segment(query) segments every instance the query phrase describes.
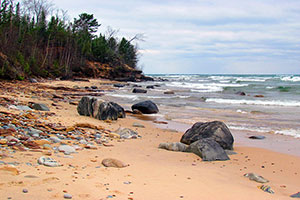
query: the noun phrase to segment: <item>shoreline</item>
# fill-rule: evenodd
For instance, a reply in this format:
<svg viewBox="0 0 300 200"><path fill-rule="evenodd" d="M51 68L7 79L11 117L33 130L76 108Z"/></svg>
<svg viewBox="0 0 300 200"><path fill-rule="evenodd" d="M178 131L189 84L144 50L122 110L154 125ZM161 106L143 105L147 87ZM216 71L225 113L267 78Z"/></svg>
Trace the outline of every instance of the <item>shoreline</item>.
<svg viewBox="0 0 300 200"><path fill-rule="evenodd" d="M44 153L32 151L9 153L11 157L0 159L6 163L16 161L21 163L15 167L21 174L13 175L8 172L0 170L0 196L5 198L12 197L12 199L63 199L64 193L71 193L74 199L195 199L199 198L212 199L290 199L289 195L299 192L300 182L299 184L300 172L298 168L300 164L300 157L259 148L244 146L242 138L234 129L232 132L235 138L234 149L238 154L229 156L232 160L220 162L203 162L200 157L190 153L174 152L158 149L158 144L162 142L178 142L184 132L167 130L160 126L166 126L167 129L175 129L172 122L165 125L154 123L148 120L138 118L129 115L124 119L108 123L87 117L77 115L76 106L63 101L58 102L59 106L50 106L51 112L55 112L57 116L49 117L48 121L54 123L60 123L65 126L72 126L75 122L87 123L114 131L121 127L130 128L137 131L142 137L138 139L124 140L113 139L108 143L114 146L97 146L97 150L78 150L77 153L66 156L62 153L52 152L52 157L62 163L62 167L53 168L37 165L36 160ZM275 190L275 194L269 194L257 188L260 184L246 179L243 175L250 172L257 173L270 180L268 184ZM106 168L101 165L101 160L108 157L116 158L130 165L125 168ZM100 80L93 80L89 83L75 83L79 85L100 85L99 82L108 83ZM41 97L32 100L52 105L50 100L46 97ZM29 101L25 94L13 95L21 101ZM55 82L52 86L69 86L67 82ZM144 125L146 128L138 128L131 126L135 122ZM21 192L24 188L28 189L28 193ZM269 137L264 140L255 142L267 142ZM30 175L38 178L25 178ZM1 106L1 111L8 111ZM30 162L32 166L25 164ZM11 110L10 112L20 112Z"/></svg>

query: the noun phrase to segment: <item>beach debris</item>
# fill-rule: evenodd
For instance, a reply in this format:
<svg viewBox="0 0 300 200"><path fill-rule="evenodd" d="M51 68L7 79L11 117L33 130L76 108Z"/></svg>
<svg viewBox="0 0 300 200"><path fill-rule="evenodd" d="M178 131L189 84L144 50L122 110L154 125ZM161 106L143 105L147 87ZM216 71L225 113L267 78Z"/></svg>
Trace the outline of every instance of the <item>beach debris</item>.
<svg viewBox="0 0 300 200"><path fill-rule="evenodd" d="M104 160L103 158L102 163L105 167L109 167L122 168L129 166L130 165L126 164L119 160L112 158L107 158L105 159Z"/></svg>
<svg viewBox="0 0 300 200"><path fill-rule="evenodd" d="M158 148L159 148L172 151L185 152L189 152L188 147L189 146L180 142L174 142L172 143L160 143Z"/></svg>
<svg viewBox="0 0 300 200"><path fill-rule="evenodd" d="M134 88L132 91L132 93L147 93L147 90L138 88Z"/></svg>
<svg viewBox="0 0 300 200"><path fill-rule="evenodd" d="M265 136L259 135L256 135L248 137L250 139L257 139L261 140L267 138Z"/></svg>
<svg viewBox="0 0 300 200"><path fill-rule="evenodd" d="M262 185L257 187L265 192L267 192L273 194L275 193L273 189L268 185Z"/></svg>
<svg viewBox="0 0 300 200"><path fill-rule="evenodd" d="M290 195L290 197L295 198L300 198L300 192L296 193L292 195Z"/></svg>
<svg viewBox="0 0 300 200"><path fill-rule="evenodd" d="M134 131L128 128L119 128L116 132L120 137L122 139L138 139L136 138L140 137L137 132Z"/></svg>
<svg viewBox="0 0 300 200"><path fill-rule="evenodd" d="M64 193L64 198L67 199L72 199L72 195L67 193L65 195Z"/></svg>
<svg viewBox="0 0 300 200"><path fill-rule="evenodd" d="M226 125L223 122L219 121L215 121L211 122L204 122L206 123L199 122L195 123L191 128L187 130L181 138L180 142L190 145L192 143L198 140L201 140L207 138L211 138L215 141L224 149L232 150L233 148L234 139L230 131Z"/></svg>
<svg viewBox="0 0 300 200"><path fill-rule="evenodd" d="M244 177L250 178L248 179L254 181L255 181L259 183L265 183L269 182L268 180L261 176L257 174L253 173L247 173L243 175L245 176Z"/></svg>
<svg viewBox="0 0 300 200"><path fill-rule="evenodd" d="M35 110L46 111L50 111L50 110L45 104L39 103L33 103L33 102L29 104L29 107Z"/></svg>
<svg viewBox="0 0 300 200"><path fill-rule="evenodd" d="M230 160L230 159L224 150L214 139L210 138L205 138L192 143L188 148L190 152L191 152L201 157L203 161L221 161Z"/></svg>
<svg viewBox="0 0 300 200"><path fill-rule="evenodd" d="M50 167L56 167L63 166L57 162L57 161L50 157L47 157L43 156L39 158L38 161L39 164L42 165Z"/></svg>
<svg viewBox="0 0 300 200"><path fill-rule="evenodd" d="M134 112L135 109L138 110L144 114L154 114L159 112L159 110L156 104L153 102L149 100L147 101L140 102L138 103L131 106L133 107L131 107Z"/></svg>

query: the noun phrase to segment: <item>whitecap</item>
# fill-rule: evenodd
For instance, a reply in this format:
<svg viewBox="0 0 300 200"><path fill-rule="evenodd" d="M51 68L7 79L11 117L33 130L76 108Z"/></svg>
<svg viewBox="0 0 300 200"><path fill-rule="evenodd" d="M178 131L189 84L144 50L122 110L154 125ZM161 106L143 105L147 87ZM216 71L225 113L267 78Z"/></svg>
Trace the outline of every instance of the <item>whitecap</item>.
<svg viewBox="0 0 300 200"><path fill-rule="evenodd" d="M296 138L300 138L300 130L290 129L282 129L284 130L279 130L275 131L275 134L285 135L290 136L292 136Z"/></svg>
<svg viewBox="0 0 300 200"><path fill-rule="evenodd" d="M243 100L231 99L213 98L209 98L205 100L207 101L205 102L211 102L223 104L238 104L255 105L272 106L279 106L296 107L300 107L300 101L286 101L268 100Z"/></svg>
<svg viewBox="0 0 300 200"><path fill-rule="evenodd" d="M284 81L296 82L300 81L300 76L284 76L286 77L281 77L281 80Z"/></svg>
<svg viewBox="0 0 300 200"><path fill-rule="evenodd" d="M124 98L134 100L138 100L139 99L137 95L122 94L107 94L105 95L119 98Z"/></svg>

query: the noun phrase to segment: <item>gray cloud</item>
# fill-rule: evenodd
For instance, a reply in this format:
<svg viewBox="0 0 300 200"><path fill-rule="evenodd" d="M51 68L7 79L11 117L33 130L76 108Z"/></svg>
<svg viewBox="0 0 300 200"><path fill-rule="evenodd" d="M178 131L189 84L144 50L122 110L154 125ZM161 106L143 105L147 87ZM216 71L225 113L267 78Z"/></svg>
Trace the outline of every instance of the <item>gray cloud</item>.
<svg viewBox="0 0 300 200"><path fill-rule="evenodd" d="M107 25L119 30L119 36L131 37L137 33L144 33L147 41L139 43L142 55L140 62L146 73L299 73L300 63L300 1L294 0L277 1L273 0L226 0L193 0L181 1L177 0L157 1L134 0L124 1L98 1L94 0L76 1L55 0L54 3L60 8L67 10L72 18L83 12L93 13L102 25L100 31L104 32Z"/></svg>

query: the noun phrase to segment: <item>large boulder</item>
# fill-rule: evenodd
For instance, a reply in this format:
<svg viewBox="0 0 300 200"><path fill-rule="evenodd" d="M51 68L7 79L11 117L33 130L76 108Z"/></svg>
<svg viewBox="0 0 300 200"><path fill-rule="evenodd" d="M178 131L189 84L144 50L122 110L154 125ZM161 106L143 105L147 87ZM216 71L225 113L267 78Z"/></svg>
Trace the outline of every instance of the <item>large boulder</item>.
<svg viewBox="0 0 300 200"><path fill-rule="evenodd" d="M142 112L144 114L149 114L158 113L159 111L159 110L156 104L149 100L147 101L140 102L131 106L132 110L138 110Z"/></svg>
<svg viewBox="0 0 300 200"><path fill-rule="evenodd" d="M103 100L90 97L82 97L78 105L77 110L80 115L89 116L102 120L116 120L119 118L125 118L125 112L123 108L119 105L117 103L111 102L104 102Z"/></svg>
<svg viewBox="0 0 300 200"><path fill-rule="evenodd" d="M124 118L125 116L125 112L123 108L119 105L113 102L102 102L99 107L98 112L95 117L96 118L102 120L117 120L120 116L120 118Z"/></svg>
<svg viewBox="0 0 300 200"><path fill-rule="evenodd" d="M192 143L188 148L189 148L190 152L194 153L202 158L203 161L220 161L229 160L229 158L224 150L214 139L210 138L205 138L207 139L202 139Z"/></svg>
<svg viewBox="0 0 300 200"><path fill-rule="evenodd" d="M218 121L214 121L212 122L208 122L204 123L200 122L195 123L190 129L188 129L182 137L180 141L181 142L189 145L194 142L203 139L207 138L211 138L215 141L224 149L232 150L233 149L233 145L234 139L230 131L226 125L222 122Z"/></svg>

